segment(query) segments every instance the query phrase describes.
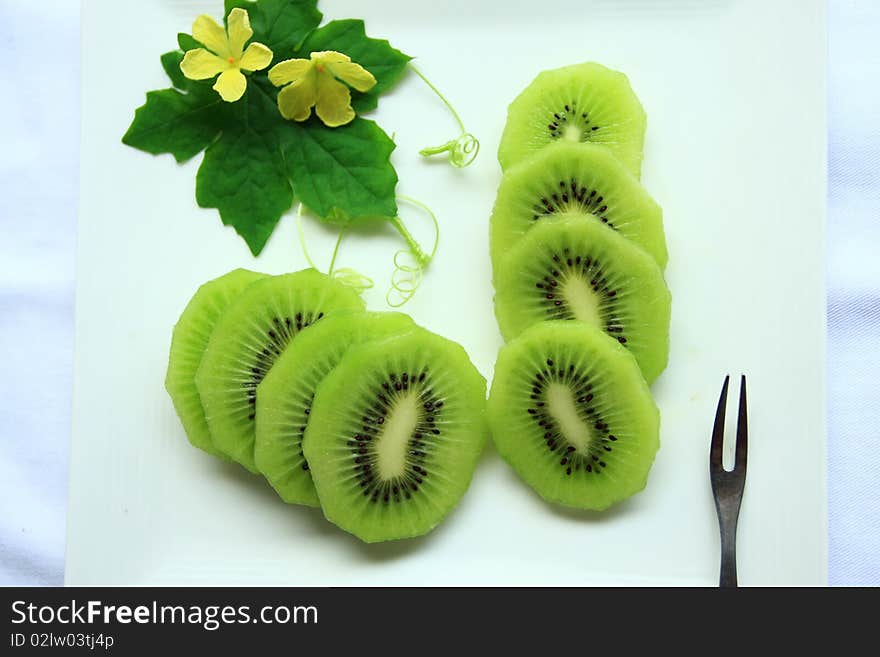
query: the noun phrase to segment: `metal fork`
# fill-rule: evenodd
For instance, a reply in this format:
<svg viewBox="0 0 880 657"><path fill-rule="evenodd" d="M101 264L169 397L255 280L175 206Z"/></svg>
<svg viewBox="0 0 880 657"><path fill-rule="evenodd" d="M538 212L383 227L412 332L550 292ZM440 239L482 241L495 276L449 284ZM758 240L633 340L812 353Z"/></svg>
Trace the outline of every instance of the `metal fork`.
<svg viewBox="0 0 880 657"><path fill-rule="evenodd" d="M737 587L736 550L736 536L737 522L746 478L748 433L747 422L746 379L744 374L741 378L738 419L736 437L735 462L732 470L728 471L724 469L722 459L727 396L730 376L725 377L716 413L711 442L709 465L710 478L718 517L721 540L720 587Z"/></svg>

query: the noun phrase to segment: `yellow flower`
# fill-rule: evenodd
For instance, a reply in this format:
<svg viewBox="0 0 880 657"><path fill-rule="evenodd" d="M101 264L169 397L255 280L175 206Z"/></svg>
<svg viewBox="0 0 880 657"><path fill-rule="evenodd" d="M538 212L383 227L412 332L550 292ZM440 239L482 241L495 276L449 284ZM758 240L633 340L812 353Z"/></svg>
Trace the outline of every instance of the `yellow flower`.
<svg viewBox="0 0 880 657"><path fill-rule="evenodd" d="M283 118L304 121L309 118L313 105L319 118L330 128L348 124L356 114L351 106L351 96L348 88L339 79L360 92L369 91L377 82L372 74L345 55L334 51L311 52L310 59L289 59L275 65L269 72L269 79L276 86L287 85L278 93L278 106Z"/></svg>
<svg viewBox="0 0 880 657"><path fill-rule="evenodd" d="M240 99L245 92L247 81L242 71L257 71L268 67L273 57L272 51L263 44L255 42L248 45L245 51L244 46L253 35L247 11L236 7L228 14L226 31L208 15L200 15L194 22L192 28L192 37L207 47L187 51L180 65L180 69L186 77L195 80L208 79L220 74L213 87L226 102L234 102Z"/></svg>

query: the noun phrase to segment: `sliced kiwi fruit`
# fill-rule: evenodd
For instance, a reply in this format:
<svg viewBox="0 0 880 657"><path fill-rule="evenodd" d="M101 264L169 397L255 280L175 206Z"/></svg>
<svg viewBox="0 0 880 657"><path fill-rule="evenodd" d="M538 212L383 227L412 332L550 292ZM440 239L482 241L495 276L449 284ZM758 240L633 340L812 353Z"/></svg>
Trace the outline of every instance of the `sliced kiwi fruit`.
<svg viewBox="0 0 880 657"><path fill-rule="evenodd" d="M490 252L493 265L528 231L546 217L561 213L576 213L622 235L652 255L662 269L667 263L667 251L662 219L662 210L641 185L605 148L591 144L575 144L561 141L550 145L506 172L502 177L490 223Z"/></svg>
<svg viewBox="0 0 880 657"><path fill-rule="evenodd" d="M409 316L395 312L375 312L337 311L294 338L257 388L256 416L255 465L286 503L318 506L319 500L303 453L302 442L309 419L316 389L352 345L404 332L416 326Z"/></svg>
<svg viewBox="0 0 880 657"><path fill-rule="evenodd" d="M222 456L221 452L214 447L195 380L197 370L201 362L210 337L221 315L235 298L249 285L265 275L243 269L236 269L201 286L190 300L173 329L165 386L190 442L194 446L216 456Z"/></svg>
<svg viewBox="0 0 880 657"><path fill-rule="evenodd" d="M632 175L638 178L640 174L646 125L646 115L625 74L591 62L541 72L534 80L509 106L507 122L500 143L498 156L501 167L505 170L550 144L559 141L575 144L584 143L598 144L608 149Z"/></svg>
<svg viewBox="0 0 880 657"><path fill-rule="evenodd" d="M493 438L500 454L529 485L550 502L583 509L602 510L644 489L659 443L659 412L632 354L602 331L581 322L554 321L537 324L500 349L488 403L488 417Z"/></svg>
<svg viewBox="0 0 880 657"><path fill-rule="evenodd" d="M196 382L215 447L252 472L257 472L254 459L255 422L257 387L295 335L334 310L364 310L364 302L352 289L311 268L300 272L264 278L249 285L221 316L211 337L196 375Z"/></svg>
<svg viewBox="0 0 880 657"><path fill-rule="evenodd" d="M431 530L453 509L467 489L486 439L485 410L485 382L461 346L419 327L407 333L352 347L317 389L305 435L304 450L326 518L367 543L418 536Z"/></svg>
<svg viewBox="0 0 880 657"><path fill-rule="evenodd" d="M626 239L596 222L585 221L580 216L561 216L544 220L517 243L502 261L496 275L495 311L503 337L508 341L535 323L550 320L577 320L596 326L632 352L649 384L664 370L668 361L671 296L659 268L653 259Z"/></svg>

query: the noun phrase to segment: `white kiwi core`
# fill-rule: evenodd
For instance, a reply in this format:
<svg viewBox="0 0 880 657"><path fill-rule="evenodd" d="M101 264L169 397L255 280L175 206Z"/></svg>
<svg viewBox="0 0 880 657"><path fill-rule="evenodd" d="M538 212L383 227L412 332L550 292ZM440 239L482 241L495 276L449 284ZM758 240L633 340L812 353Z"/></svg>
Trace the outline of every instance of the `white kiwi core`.
<svg viewBox="0 0 880 657"><path fill-rule="evenodd" d="M556 382L547 387L546 400L549 413L557 424L565 440L577 450L582 455L588 454L593 437L590 426L582 419L577 411L574 395L568 386Z"/></svg>
<svg viewBox="0 0 880 657"><path fill-rule="evenodd" d="M574 142L582 142L582 131L580 127L573 124L569 124L564 127L562 136L563 140Z"/></svg>
<svg viewBox="0 0 880 657"><path fill-rule="evenodd" d="M578 276L571 276L564 282L562 293L567 305L577 320L601 328L602 323L599 308L599 298L588 283Z"/></svg>
<svg viewBox="0 0 880 657"><path fill-rule="evenodd" d="M376 440L376 449L378 473L380 477L387 480L403 476L406 470L408 448L410 439L421 418L421 408L417 393L411 391L398 397L393 403L381 431Z"/></svg>

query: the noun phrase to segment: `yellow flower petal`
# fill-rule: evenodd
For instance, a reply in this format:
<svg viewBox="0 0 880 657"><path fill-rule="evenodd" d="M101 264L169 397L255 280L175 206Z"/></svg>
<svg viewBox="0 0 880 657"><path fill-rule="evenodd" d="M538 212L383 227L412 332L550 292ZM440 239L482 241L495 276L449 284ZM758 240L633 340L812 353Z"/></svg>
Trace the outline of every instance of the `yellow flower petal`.
<svg viewBox="0 0 880 657"><path fill-rule="evenodd" d="M316 113L325 124L330 127L337 127L348 123L353 120L355 113L350 105L351 99L349 89L330 75L325 73L317 76L317 90Z"/></svg>
<svg viewBox="0 0 880 657"><path fill-rule="evenodd" d="M213 87L226 102L234 102L240 99L245 91L247 83L246 79L239 69L235 68L230 68L221 73Z"/></svg>
<svg viewBox="0 0 880 657"><path fill-rule="evenodd" d="M250 44L244 52L239 62L240 68L250 71L255 71L264 69L270 64L273 57L272 51L267 47L260 43L255 42Z"/></svg>
<svg viewBox="0 0 880 657"><path fill-rule="evenodd" d="M305 76L312 68L313 64L310 60L302 59L288 59L277 64L270 69L268 76L273 85L280 86L297 80Z"/></svg>
<svg viewBox="0 0 880 657"><path fill-rule="evenodd" d="M237 59L241 57L246 43L253 35L253 31L251 28L247 11L240 8L234 8L229 14L227 18L227 27L229 48L231 56Z"/></svg>
<svg viewBox="0 0 880 657"><path fill-rule="evenodd" d="M228 61L204 49L200 48L198 49L190 50L186 52L183 59L180 64L180 69L187 78L195 80L201 80L211 78L230 67Z"/></svg>
<svg viewBox="0 0 880 657"><path fill-rule="evenodd" d="M231 56L227 37L225 30L211 16L203 14L197 17L194 22L192 28L192 36L211 51L224 58Z"/></svg>
<svg viewBox="0 0 880 657"><path fill-rule="evenodd" d="M311 107L316 103L316 75L308 75L281 89L278 95L278 107L283 117L289 120L304 121L311 115Z"/></svg>
<svg viewBox="0 0 880 657"><path fill-rule="evenodd" d="M328 70L335 76L357 90L363 92L367 91L373 87L377 82L375 78L372 74L357 63L350 62L328 63L327 66Z"/></svg>
<svg viewBox="0 0 880 657"><path fill-rule="evenodd" d="M330 64L347 62L351 61L350 57L342 53L335 51L315 51L317 52L312 52L310 56L313 61L325 64Z"/></svg>

